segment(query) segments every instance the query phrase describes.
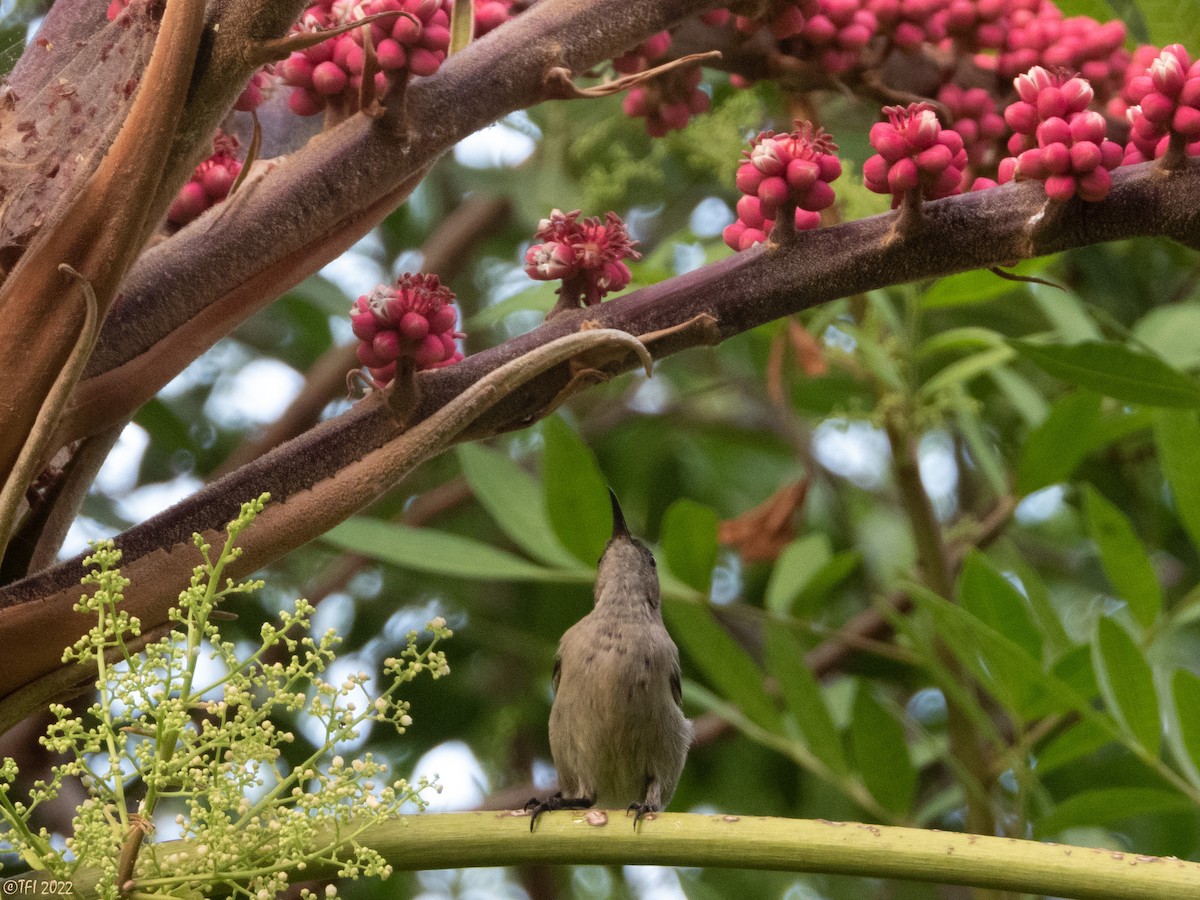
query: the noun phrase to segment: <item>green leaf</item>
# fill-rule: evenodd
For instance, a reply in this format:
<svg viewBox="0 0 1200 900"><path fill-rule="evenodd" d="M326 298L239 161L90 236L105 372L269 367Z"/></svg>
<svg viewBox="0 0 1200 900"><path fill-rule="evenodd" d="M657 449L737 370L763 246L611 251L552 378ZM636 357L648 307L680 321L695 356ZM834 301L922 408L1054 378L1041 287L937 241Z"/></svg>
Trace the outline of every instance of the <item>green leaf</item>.
<svg viewBox="0 0 1200 900"><path fill-rule="evenodd" d="M1153 625L1162 607L1161 588L1149 557L1125 515L1090 485L1083 485L1083 507L1089 535L1097 545L1103 570L1120 597L1125 600L1135 620L1145 628Z"/></svg>
<svg viewBox="0 0 1200 900"><path fill-rule="evenodd" d="M1157 46L1165 46L1172 43L1182 43L1194 54L1200 45L1200 18L1193 3L1183 0L1138 0L1137 6L1140 10L1148 31L1147 40Z"/></svg>
<svg viewBox="0 0 1200 900"><path fill-rule="evenodd" d="M1152 671L1138 646L1124 629L1109 617L1099 619L1093 646L1094 665L1101 692L1108 707L1125 732L1152 755L1157 755L1161 741L1161 724Z"/></svg>
<svg viewBox="0 0 1200 900"><path fill-rule="evenodd" d="M662 606L669 632L717 693L737 706L749 719L768 731L779 734L781 725L781 718L775 704L764 689L764 673L749 655L714 618L711 607L706 604L686 602L667 602Z"/></svg>
<svg viewBox="0 0 1200 900"><path fill-rule="evenodd" d="M793 601L791 607L793 615L800 617L812 617L819 611L822 602L834 588L855 571L862 564L862 557L857 551L842 551L835 554L825 565L815 572Z"/></svg>
<svg viewBox="0 0 1200 900"><path fill-rule="evenodd" d="M995 698L1017 715L1027 718L1033 710L1041 717L1056 712L1075 711L1087 718L1104 717L1090 706L1089 701L1061 679L1045 671L1040 664L1013 641L959 606L918 585L911 585L908 589L918 605L928 612L943 643ZM1104 721L1111 733L1116 731L1113 723Z"/></svg>
<svg viewBox="0 0 1200 900"><path fill-rule="evenodd" d="M559 570L542 567L490 546L461 536L424 528L414 528L400 524L362 517L356 517L343 522L325 534L321 539L334 547L366 556L407 569L438 575L493 581L530 581L588 583L595 577L586 569Z"/></svg>
<svg viewBox="0 0 1200 900"><path fill-rule="evenodd" d="M988 348L950 363L934 374L921 385L919 393L923 398L931 398L941 391L953 385L960 385L1011 361L1015 355L1011 346L1003 345Z"/></svg>
<svg viewBox="0 0 1200 900"><path fill-rule="evenodd" d="M1025 377L1016 373L1009 367L999 367L989 372L989 377L993 380L1000 391L1007 396L1009 401L1028 427L1033 428L1041 424L1046 418L1049 412L1049 404L1041 392Z"/></svg>
<svg viewBox="0 0 1200 900"><path fill-rule="evenodd" d="M474 443L460 445L457 449L460 464L474 495L510 539L532 557L548 565L563 568L577 567L580 563L561 544L550 523L542 497L542 486L528 473L503 453Z"/></svg>
<svg viewBox="0 0 1200 900"><path fill-rule="evenodd" d="M1162 306L1151 310L1138 321L1133 329L1133 336L1160 356L1168 363L1182 370L1189 370L1200 366L1200 342L1195 341L1195 335L1200 333L1200 303L1194 301Z"/></svg>
<svg viewBox="0 0 1200 900"><path fill-rule="evenodd" d="M933 309L977 304L1000 298L1018 292L1023 292L1027 289L1024 283L1004 279L987 270L981 269L941 278L921 296L922 309ZM1045 262L1026 261L1011 271L1023 274L1042 268Z"/></svg>
<svg viewBox="0 0 1200 900"><path fill-rule="evenodd" d="M1200 384L1192 377L1173 368L1158 358L1144 353L1136 352L1123 344L1113 342L1091 341L1068 345L1044 345L1013 339L1010 344L1022 355L1050 374L1071 383L1127 402L1153 406L1200 408Z"/></svg>
<svg viewBox="0 0 1200 900"><path fill-rule="evenodd" d="M1195 548L1200 549L1200 468L1195 457L1200 448L1200 424L1192 412L1160 410L1156 416L1154 433L1162 468L1170 487L1176 513Z"/></svg>
<svg viewBox="0 0 1200 900"><path fill-rule="evenodd" d="M611 505L608 496L608 487L592 451L559 416L544 420L543 484L548 517L561 543L578 559L590 567L594 567L602 554L612 531Z"/></svg>
<svg viewBox="0 0 1200 900"><path fill-rule="evenodd" d="M778 615L785 615L791 612L793 602L812 580L832 559L832 550L828 539L824 534L814 533L792 542L783 549L776 560L769 578L765 594L764 604L767 610Z"/></svg>
<svg viewBox="0 0 1200 900"><path fill-rule="evenodd" d="M844 775L850 772L843 749L842 740L823 697L820 686L805 664L805 651L800 642L782 625L770 624L765 631L767 670L778 682L789 713L795 722L810 752L837 774Z"/></svg>
<svg viewBox="0 0 1200 900"><path fill-rule="evenodd" d="M1181 751L1186 753L1193 771L1200 770L1200 677L1188 670L1181 668L1176 671L1172 680L1172 702L1169 707L1171 718L1172 731L1178 736Z"/></svg>
<svg viewBox="0 0 1200 900"><path fill-rule="evenodd" d="M1069 797L1057 805L1047 817L1036 823L1035 837L1044 839L1074 827L1087 826L1102 826L1138 817L1195 810L1192 801L1181 793L1151 788L1117 787L1082 791Z"/></svg>
<svg viewBox="0 0 1200 900"><path fill-rule="evenodd" d="M958 583L958 592L962 606L989 626L1006 635L1035 661L1042 660L1042 636L1033 619L1024 596L991 563L982 553L973 549L967 554Z"/></svg>
<svg viewBox="0 0 1200 900"><path fill-rule="evenodd" d="M916 794L917 772L911 761L902 725L875 700L868 685L865 681L860 685L854 700L850 730L850 740L857 768L869 792L886 808L898 814L903 814L908 811Z"/></svg>
<svg viewBox="0 0 1200 900"><path fill-rule="evenodd" d="M1010 563L1012 569L1020 580L1025 594L1044 641L1050 648L1051 653L1061 653L1073 644L1063 625L1058 612L1050 598L1049 592L1039 573L1018 554Z"/></svg>
<svg viewBox="0 0 1200 900"><path fill-rule="evenodd" d="M1000 457L994 440L989 436L975 407L971 404L960 404L955 412L955 418L968 449L975 463L997 496L1006 496L1009 492L1009 476L1006 464Z"/></svg>
<svg viewBox="0 0 1200 900"><path fill-rule="evenodd" d="M1092 721L1084 720L1076 723L1061 734L1054 737L1036 754L1038 774L1043 774L1073 763L1111 743L1113 739L1109 732Z"/></svg>
<svg viewBox="0 0 1200 900"><path fill-rule="evenodd" d="M709 590L718 550L717 533L718 517L715 510L686 498L681 498L672 504L663 516L661 543L664 557L670 571L686 584L705 595Z"/></svg>
<svg viewBox="0 0 1200 900"><path fill-rule="evenodd" d="M1090 433L1100 418L1101 396L1089 391L1077 391L1066 395L1055 402L1044 422L1029 433L1024 445L1017 471L1017 489L1019 494L1028 494L1045 487L1068 479L1088 451L1088 445L1080 436Z"/></svg>

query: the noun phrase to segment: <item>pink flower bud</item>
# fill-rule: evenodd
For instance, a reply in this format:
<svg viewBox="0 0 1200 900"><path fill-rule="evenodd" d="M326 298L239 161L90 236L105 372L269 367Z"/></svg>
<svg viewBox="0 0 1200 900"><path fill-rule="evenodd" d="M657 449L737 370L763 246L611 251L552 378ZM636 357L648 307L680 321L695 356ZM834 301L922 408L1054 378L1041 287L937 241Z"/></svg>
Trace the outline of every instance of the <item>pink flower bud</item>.
<svg viewBox="0 0 1200 900"><path fill-rule="evenodd" d="M348 77L345 70L333 62L322 62L314 68L312 74L312 83L315 90L322 95L329 96L339 94L345 89Z"/></svg>
<svg viewBox="0 0 1200 900"><path fill-rule="evenodd" d="M398 326L400 334L407 340L414 343L421 342L431 329L431 322L424 316L415 312L406 312L400 317Z"/></svg>
<svg viewBox="0 0 1200 900"><path fill-rule="evenodd" d="M1097 144L1104 139L1106 131L1106 123L1102 115L1094 111L1084 111L1072 117L1069 128L1071 139L1076 142L1092 142Z"/></svg>
<svg viewBox="0 0 1200 900"><path fill-rule="evenodd" d="M377 59L381 68L385 70L403 69L409 59L402 45L393 39L388 38L381 41L375 49Z"/></svg>
<svg viewBox="0 0 1200 900"><path fill-rule="evenodd" d="M298 115L306 117L318 114L324 107L322 98L312 90L299 88L292 92L288 100L289 108Z"/></svg>
<svg viewBox="0 0 1200 900"><path fill-rule="evenodd" d="M391 329L379 331L374 337L371 345L374 356L385 363L394 361L399 355L401 347L398 334Z"/></svg>
<svg viewBox="0 0 1200 900"><path fill-rule="evenodd" d="M195 181L186 183L170 206L167 215L170 222L179 225L186 224L199 216L207 209L210 204L208 196L203 187Z"/></svg>
<svg viewBox="0 0 1200 900"><path fill-rule="evenodd" d="M1069 173L1071 166L1070 151L1065 143L1053 143L1041 149L1042 160L1046 170L1051 176Z"/></svg>
<svg viewBox="0 0 1200 900"><path fill-rule="evenodd" d="M772 215L788 197L788 187L786 181L781 177L775 176L767 178L760 184L757 195L763 206L766 215Z"/></svg>
<svg viewBox="0 0 1200 900"><path fill-rule="evenodd" d="M759 186L766 176L755 166L750 163L745 163L738 168L735 180L736 187L744 194L756 194Z"/></svg>
<svg viewBox="0 0 1200 900"><path fill-rule="evenodd" d="M360 309L356 306L351 312L352 331L356 337L363 341L372 342L378 330L379 324L375 316L368 311Z"/></svg>
<svg viewBox="0 0 1200 900"><path fill-rule="evenodd" d="M754 228L761 228L767 216L763 214L762 205L756 196L742 196L736 205L736 210L739 220L749 227Z"/></svg>
<svg viewBox="0 0 1200 900"><path fill-rule="evenodd" d="M1149 75L1156 90L1165 95L1172 98L1177 96L1183 85L1186 65L1182 64L1178 56L1169 47L1152 63L1149 69ZM1177 47L1182 51L1181 45L1171 45Z"/></svg>
<svg viewBox="0 0 1200 900"><path fill-rule="evenodd" d="M1030 134L1034 132L1037 126L1039 119L1036 107L1031 103L1018 101L1007 107L1004 112L1004 119L1011 128L1020 134Z"/></svg>
<svg viewBox="0 0 1200 900"><path fill-rule="evenodd" d="M894 195L900 195L916 187L919 182L919 170L915 161L910 158L905 158L892 164L888 172L887 181L890 192Z"/></svg>
<svg viewBox="0 0 1200 900"><path fill-rule="evenodd" d="M879 122L872 126L869 133L869 142L883 158L889 162L893 162L907 155L909 146L905 138L891 123Z"/></svg>
<svg viewBox="0 0 1200 900"><path fill-rule="evenodd" d="M447 356L446 349L439 336L434 334L429 334L424 338L414 354L414 360L419 368L427 367L443 360Z"/></svg>
<svg viewBox="0 0 1200 900"><path fill-rule="evenodd" d="M750 153L750 162L758 170L768 177L782 174L786 168L787 162L786 155L776 140L765 140L753 147Z"/></svg>
<svg viewBox="0 0 1200 900"><path fill-rule="evenodd" d="M453 306L447 304L442 306L432 313L428 321L429 330L434 333L443 333L451 331L455 326L457 319L457 312Z"/></svg>
<svg viewBox="0 0 1200 900"><path fill-rule="evenodd" d="M835 197L834 191L830 184L825 181L817 181L812 186L798 201L798 209L815 212L825 209L833 204Z"/></svg>
<svg viewBox="0 0 1200 900"><path fill-rule="evenodd" d="M789 188L796 192L805 192L817 181L821 174L820 166L811 159L793 159L788 163L786 173L786 182Z"/></svg>
<svg viewBox="0 0 1200 900"><path fill-rule="evenodd" d="M1073 145L1069 150L1071 168L1077 173L1081 174L1089 172L1101 164L1101 153L1100 148L1096 143L1085 141Z"/></svg>
<svg viewBox="0 0 1200 900"><path fill-rule="evenodd" d="M1076 182L1073 177L1065 175L1053 175L1046 178L1044 183L1047 196L1051 199L1062 201L1069 200L1076 192Z"/></svg>
<svg viewBox="0 0 1200 900"><path fill-rule="evenodd" d="M1156 125L1165 126L1171 119L1176 107L1176 103L1159 92L1150 92L1141 100L1140 109L1145 118Z"/></svg>
<svg viewBox="0 0 1200 900"><path fill-rule="evenodd" d="M1069 143L1072 139L1070 126L1065 120L1057 117L1043 121L1038 127L1036 133L1039 146L1044 147L1054 143Z"/></svg>
<svg viewBox="0 0 1200 900"><path fill-rule="evenodd" d="M418 76L429 76L436 72L445 56L444 52L431 50L421 47L412 49L409 62L409 71Z"/></svg>

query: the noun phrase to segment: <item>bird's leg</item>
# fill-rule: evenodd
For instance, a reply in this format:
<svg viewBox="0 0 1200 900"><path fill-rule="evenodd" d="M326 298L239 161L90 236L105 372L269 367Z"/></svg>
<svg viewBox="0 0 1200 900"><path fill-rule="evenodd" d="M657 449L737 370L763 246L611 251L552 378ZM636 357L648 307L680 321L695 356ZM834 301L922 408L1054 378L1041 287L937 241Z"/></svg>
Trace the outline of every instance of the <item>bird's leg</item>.
<svg viewBox="0 0 1200 900"><path fill-rule="evenodd" d="M630 812L635 812L634 821L634 829L637 830L638 821L645 815L658 812L662 807L661 786L657 778L652 776L647 778L645 797L643 801L631 804L627 809L627 817Z"/></svg>
<svg viewBox="0 0 1200 900"><path fill-rule="evenodd" d="M545 812L563 809L587 809L594 805L594 798L589 797L567 798L560 791L545 799L532 798L523 808L531 813L530 831L532 832L538 816Z"/></svg>

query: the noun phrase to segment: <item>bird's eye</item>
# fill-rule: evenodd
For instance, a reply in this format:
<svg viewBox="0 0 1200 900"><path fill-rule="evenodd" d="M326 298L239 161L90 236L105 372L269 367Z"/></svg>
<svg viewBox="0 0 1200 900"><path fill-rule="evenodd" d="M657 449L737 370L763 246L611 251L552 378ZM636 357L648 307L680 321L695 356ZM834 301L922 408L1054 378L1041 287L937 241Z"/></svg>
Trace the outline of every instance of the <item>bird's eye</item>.
<svg viewBox="0 0 1200 900"><path fill-rule="evenodd" d="M656 560L652 553L647 553L648 559L649 557L649 562L652 568L656 568Z"/></svg>

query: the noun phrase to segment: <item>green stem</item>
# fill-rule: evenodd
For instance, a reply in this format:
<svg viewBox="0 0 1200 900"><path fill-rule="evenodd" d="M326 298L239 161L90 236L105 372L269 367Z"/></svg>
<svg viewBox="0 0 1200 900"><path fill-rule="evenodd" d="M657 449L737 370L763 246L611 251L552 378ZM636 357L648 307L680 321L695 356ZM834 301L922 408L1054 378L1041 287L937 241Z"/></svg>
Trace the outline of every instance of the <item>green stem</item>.
<svg viewBox="0 0 1200 900"><path fill-rule="evenodd" d="M914 536L922 578L928 587L951 603L954 597L954 579L939 524L929 497L922 483L907 416L900 409L892 409L886 417L885 427L893 458L893 467L902 502ZM946 698L946 729L951 757L957 762L966 803L966 829L978 835L995 835L996 825L990 802L991 786L994 780L987 752L965 709L947 693ZM939 640L934 647L939 661L952 675L958 684L969 685L962 667L951 651ZM979 891L979 900L1000 900L990 893Z"/></svg>
<svg viewBox="0 0 1200 900"><path fill-rule="evenodd" d="M987 836L865 824L777 818L665 813L643 821L636 832L622 811L607 811L607 823L589 824L596 812L556 812L543 815L531 835L526 816L484 812L412 815L367 828L358 842L378 851L399 871L532 864L642 864L813 872L981 887L1082 900L1191 900L1200 895L1200 864L1182 860ZM78 898L95 898L98 872L77 872L74 884ZM331 877L337 868L310 864L304 872L306 878ZM161 853L188 852L185 841L159 844Z"/></svg>

